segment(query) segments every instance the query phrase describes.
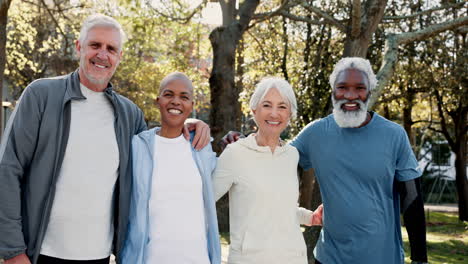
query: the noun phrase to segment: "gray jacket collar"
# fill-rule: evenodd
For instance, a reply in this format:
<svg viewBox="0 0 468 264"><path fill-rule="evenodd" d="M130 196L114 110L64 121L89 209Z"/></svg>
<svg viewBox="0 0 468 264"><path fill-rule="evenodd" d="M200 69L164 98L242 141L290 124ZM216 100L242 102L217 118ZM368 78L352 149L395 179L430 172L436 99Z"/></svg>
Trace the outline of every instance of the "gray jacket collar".
<svg viewBox="0 0 468 264"><path fill-rule="evenodd" d="M71 100L83 100L87 98L82 94L80 86L79 69L78 69L68 75L66 79L66 91L65 95L64 102L65 103ZM111 96L113 92L113 87L111 83L108 83L108 87L103 91Z"/></svg>

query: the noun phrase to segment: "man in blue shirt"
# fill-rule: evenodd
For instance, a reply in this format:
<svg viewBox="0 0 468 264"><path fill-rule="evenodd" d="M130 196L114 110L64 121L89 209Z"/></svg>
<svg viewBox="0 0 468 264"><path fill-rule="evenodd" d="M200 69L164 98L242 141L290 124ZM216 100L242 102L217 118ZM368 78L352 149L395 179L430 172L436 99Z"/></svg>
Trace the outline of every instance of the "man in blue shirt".
<svg viewBox="0 0 468 264"><path fill-rule="evenodd" d="M317 263L330 264L404 264L404 255L400 225L400 211L403 215L409 236L412 264L427 263L427 257L424 209L421 195L418 165L405 132L401 126L382 117L376 113L367 111L370 94L377 84L377 80L368 60L354 57L341 59L336 65L329 79L332 90L333 114L313 122L303 129L291 144L297 148L300 154L300 166L306 169L313 169L320 185L324 209L323 218L323 227L314 253ZM234 133L227 134L222 143L231 143L239 134Z"/></svg>
<svg viewBox="0 0 468 264"><path fill-rule="evenodd" d="M320 185L324 208L323 228L315 250L316 259L321 263L379 263L398 264L405 263L400 228L400 198L402 202L402 210L409 234L413 263L427 263L424 211L420 191L418 163L413 153L406 134L401 126L382 117L376 113L367 111L368 101L372 90L376 85L377 81L368 61L361 58L344 58L338 62L330 78L332 88L333 114L311 123L291 143L300 151L300 166L306 169L313 169Z"/></svg>

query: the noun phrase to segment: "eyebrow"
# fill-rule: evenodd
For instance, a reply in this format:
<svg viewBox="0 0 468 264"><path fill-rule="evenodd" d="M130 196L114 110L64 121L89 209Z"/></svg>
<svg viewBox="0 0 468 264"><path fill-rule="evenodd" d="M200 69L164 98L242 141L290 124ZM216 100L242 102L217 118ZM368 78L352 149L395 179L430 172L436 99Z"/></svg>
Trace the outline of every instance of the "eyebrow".
<svg viewBox="0 0 468 264"><path fill-rule="evenodd" d="M175 92L169 89L166 89L164 90L160 93L164 93L168 92L174 94ZM191 95L191 93L187 92L181 92L182 95Z"/></svg>
<svg viewBox="0 0 468 264"><path fill-rule="evenodd" d="M348 84L348 82L344 81L342 82L340 82L335 85L341 85ZM360 82L361 83L357 83L357 85L362 85L366 86L366 83Z"/></svg>
<svg viewBox="0 0 468 264"><path fill-rule="evenodd" d="M92 45L97 44L102 45L102 43L97 41L90 41L88 45ZM109 44L106 45L115 50L117 50L117 47L113 45Z"/></svg>
<svg viewBox="0 0 468 264"><path fill-rule="evenodd" d="M272 102L268 100L263 100L262 103L270 103L271 105ZM284 104L288 105L288 103L284 101L282 101L278 104Z"/></svg>

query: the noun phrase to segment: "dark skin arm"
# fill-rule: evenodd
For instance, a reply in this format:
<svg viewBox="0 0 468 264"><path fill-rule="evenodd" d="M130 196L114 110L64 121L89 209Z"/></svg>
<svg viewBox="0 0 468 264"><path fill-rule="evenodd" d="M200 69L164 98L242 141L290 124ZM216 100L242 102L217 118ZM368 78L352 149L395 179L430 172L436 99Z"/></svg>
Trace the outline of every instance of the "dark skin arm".
<svg viewBox="0 0 468 264"><path fill-rule="evenodd" d="M400 196L401 211L408 234L411 251L411 260L415 263L427 263L426 227L424 209L424 207L421 190L421 182L420 177L412 180L404 182L396 182L396 187Z"/></svg>

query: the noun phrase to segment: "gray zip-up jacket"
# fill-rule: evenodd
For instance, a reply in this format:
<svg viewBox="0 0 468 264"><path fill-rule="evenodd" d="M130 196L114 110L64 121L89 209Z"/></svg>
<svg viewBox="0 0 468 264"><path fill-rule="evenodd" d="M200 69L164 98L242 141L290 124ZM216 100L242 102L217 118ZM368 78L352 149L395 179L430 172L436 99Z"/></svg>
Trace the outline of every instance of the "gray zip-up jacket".
<svg viewBox="0 0 468 264"><path fill-rule="evenodd" d="M81 93L78 70L65 76L34 81L24 91L6 127L0 148L0 258L7 259L26 252L33 264L37 262L54 198L56 181L61 167L68 140L70 126L71 100L87 100ZM120 155L119 174L115 189L114 219L115 235L113 245L114 253L119 252L122 248L127 229L130 193L131 187L131 156L130 152L132 136L146 129L142 111L128 99L114 92L110 84L104 91L114 108L115 126L115 132Z"/></svg>

